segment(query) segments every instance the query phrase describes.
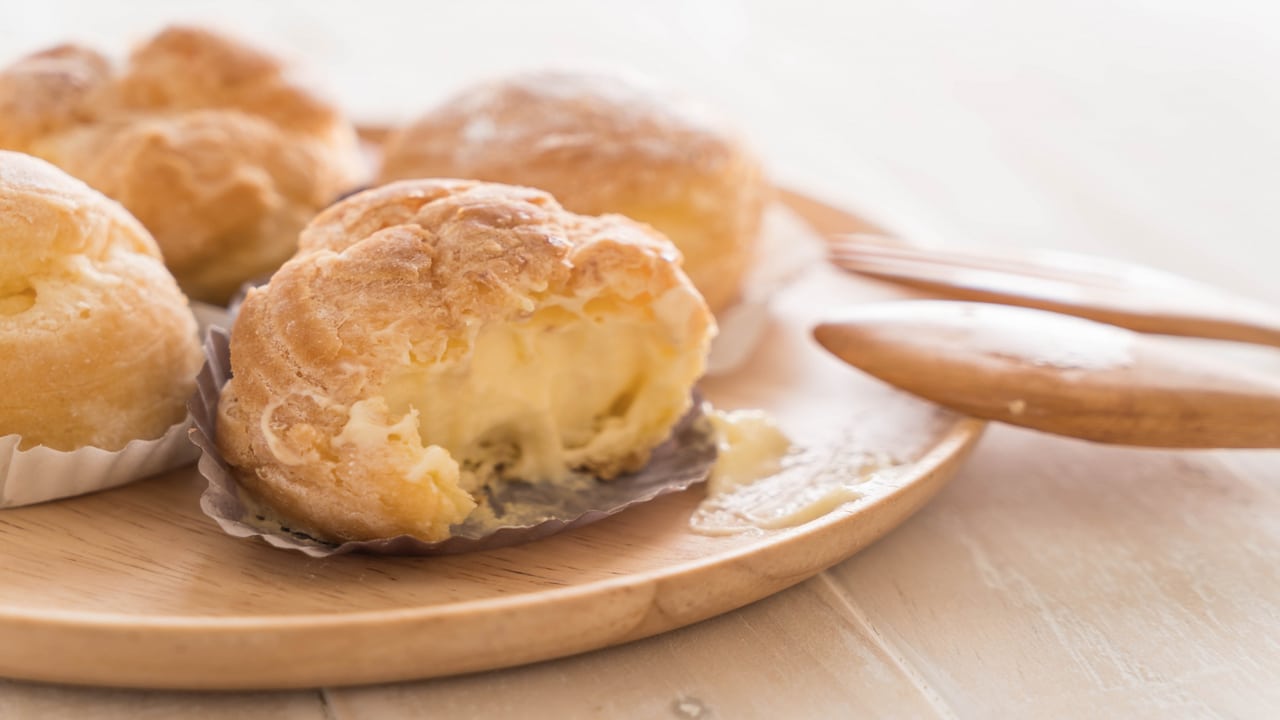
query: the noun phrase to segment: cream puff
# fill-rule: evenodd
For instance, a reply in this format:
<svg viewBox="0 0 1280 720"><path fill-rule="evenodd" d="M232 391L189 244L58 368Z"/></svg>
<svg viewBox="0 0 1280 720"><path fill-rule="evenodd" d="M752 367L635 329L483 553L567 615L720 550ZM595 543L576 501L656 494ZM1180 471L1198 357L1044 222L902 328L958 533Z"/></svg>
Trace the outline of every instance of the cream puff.
<svg viewBox="0 0 1280 720"><path fill-rule="evenodd" d="M322 212L301 234L299 253L245 300L231 335L232 378L223 389L218 412L217 444L248 492L292 526L331 542L409 535L430 541L443 539L472 512L484 485L497 481L558 482L580 472L607 479L641 468L690 406L690 389L702 372L715 321L679 266L679 253L669 241L646 226L617 215L594 217L569 213L544 191L456 179L402 181L354 195Z"/></svg>
<svg viewBox="0 0 1280 720"><path fill-rule="evenodd" d="M41 159L0 150L0 389L0 435L20 435L22 449L40 445L66 452L87 446L116 451L134 439L155 439L186 416L185 402L192 392L201 357L194 320L186 300L162 262L157 245L141 224L119 205Z"/></svg>
<svg viewBox="0 0 1280 720"><path fill-rule="evenodd" d="M276 58L206 30L177 27L165 30L135 49L124 68L116 68L102 55L85 47L61 46L23 58L0 73L0 146L45 158L126 206L152 232L181 287L194 299L222 303L248 279L272 271L293 254L297 233L315 213L361 180L361 160L353 128L335 108L290 80Z"/></svg>
<svg viewBox="0 0 1280 720"><path fill-rule="evenodd" d="M619 213L652 225L672 240L684 255L684 269L716 313L736 300L754 254L768 189L759 162L739 136L702 107L637 80L603 75L545 72L508 78L470 88L395 133L386 142L381 180L429 177L462 177L537 187L551 193L567 210L587 214Z"/></svg>

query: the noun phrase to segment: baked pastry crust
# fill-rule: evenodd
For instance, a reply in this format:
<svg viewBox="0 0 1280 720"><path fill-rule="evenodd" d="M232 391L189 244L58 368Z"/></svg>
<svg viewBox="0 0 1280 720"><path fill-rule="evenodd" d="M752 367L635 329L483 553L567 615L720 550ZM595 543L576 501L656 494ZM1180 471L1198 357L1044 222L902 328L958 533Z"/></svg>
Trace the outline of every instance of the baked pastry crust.
<svg viewBox="0 0 1280 720"><path fill-rule="evenodd" d="M117 72L103 55L86 48L67 44L26 57L0 73L0 146L45 158L125 205L153 234L181 287L195 299L223 303L248 279L272 271L293 254L298 231L319 210L362 179L355 131L336 109L289 79L278 60L226 37L199 28L173 27L163 31L133 51L127 65Z"/></svg>
<svg viewBox="0 0 1280 720"><path fill-rule="evenodd" d="M117 450L132 440L157 438L183 417L201 359L194 319L181 292L161 261L159 250L147 231L119 205L41 159L0 150L0 389L0 435L19 434L24 448L41 444L64 452L87 446Z"/></svg>
<svg viewBox="0 0 1280 720"><path fill-rule="evenodd" d="M382 181L420 177L462 177L536 187L550 192L566 209L585 214L619 213L650 224L669 237L685 255L684 269L716 312L735 301L754 254L767 188L759 163L739 137L705 109L635 79L602 75L543 72L500 80L468 89L394 134L386 141Z"/></svg>
<svg viewBox="0 0 1280 720"><path fill-rule="evenodd" d="M421 180L395 183L352 196L321 213L301 235L299 253L243 303L230 340L233 377L221 392L217 445L251 493L296 527L330 540L368 539L411 534L427 540L440 540L476 506L472 493L504 467L526 481L555 481L573 469L607 478L641 467L689 406L689 391L703 369L714 322L702 299L679 268L679 251L651 229L620 216L586 217L566 212L546 193L529 188L456 180ZM503 437L519 437L515 451L492 463L489 454L502 453Z"/></svg>

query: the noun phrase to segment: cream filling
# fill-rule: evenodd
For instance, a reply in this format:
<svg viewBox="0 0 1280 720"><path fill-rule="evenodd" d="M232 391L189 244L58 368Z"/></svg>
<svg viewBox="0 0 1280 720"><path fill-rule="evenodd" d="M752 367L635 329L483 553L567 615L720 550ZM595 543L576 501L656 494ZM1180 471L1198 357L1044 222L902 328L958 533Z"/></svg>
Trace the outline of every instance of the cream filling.
<svg viewBox="0 0 1280 720"><path fill-rule="evenodd" d="M781 470L783 458L791 447L791 442L768 414L760 410L723 411L715 410L707 414L715 433L717 445L717 460L708 481L708 495L721 495L739 486L774 474Z"/></svg>
<svg viewBox="0 0 1280 720"><path fill-rule="evenodd" d="M413 481L429 476L447 484L455 478L470 493L496 477L541 481L562 480L578 469L612 476L660 442L687 408L690 388L702 369L704 349L680 351L683 338L672 338L669 326L644 313L612 314L586 304L581 313L559 305L545 307L524 321L486 326L478 331L468 352L456 361L410 365L391 375L379 395L352 406L349 421L336 441L372 447L389 442L412 450L406 479Z"/></svg>
<svg viewBox="0 0 1280 720"><path fill-rule="evenodd" d="M783 529L800 525L828 514L864 496L865 484L887 475L887 469L899 464L894 458L860 449L853 438L840 437L813 447L793 446L767 413L756 410L727 412L715 411L708 414L717 435L718 458L708 484L707 495L690 518L690 529L705 535L725 535Z"/></svg>

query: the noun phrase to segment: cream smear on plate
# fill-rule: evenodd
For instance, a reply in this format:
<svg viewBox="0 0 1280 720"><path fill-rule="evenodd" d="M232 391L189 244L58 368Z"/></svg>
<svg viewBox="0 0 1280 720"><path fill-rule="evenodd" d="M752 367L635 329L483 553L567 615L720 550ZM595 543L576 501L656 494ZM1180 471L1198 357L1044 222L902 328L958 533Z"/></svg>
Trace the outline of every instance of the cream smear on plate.
<svg viewBox="0 0 1280 720"><path fill-rule="evenodd" d="M782 529L797 526L827 514L844 504L864 496L859 487L878 471L896 464L892 458L856 449L853 443L839 441L808 448L796 446L782 431L767 413L757 410L720 411L708 409L706 415L714 428L717 440L718 457L707 486L707 496L693 514L689 525L695 533L714 536Z"/></svg>

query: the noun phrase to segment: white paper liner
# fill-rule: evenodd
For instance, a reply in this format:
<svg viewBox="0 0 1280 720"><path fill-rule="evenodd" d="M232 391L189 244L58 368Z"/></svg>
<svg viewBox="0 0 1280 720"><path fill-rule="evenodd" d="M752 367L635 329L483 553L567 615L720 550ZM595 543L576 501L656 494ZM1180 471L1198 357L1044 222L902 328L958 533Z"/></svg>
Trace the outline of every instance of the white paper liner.
<svg viewBox="0 0 1280 720"><path fill-rule="evenodd" d="M192 463L200 453L187 436L192 421L189 415L155 439L130 441L124 448L114 451L93 447L86 447L71 451L61 451L42 446L21 450L21 435L0 436L0 509L24 506L113 488ZM192 301L191 307L201 333L212 325L225 325L228 321L226 309Z"/></svg>
<svg viewBox="0 0 1280 720"><path fill-rule="evenodd" d="M203 338L210 327L216 327L229 328L234 317L234 313L226 307L191 300L190 307L197 322L199 337Z"/></svg>
<svg viewBox="0 0 1280 720"><path fill-rule="evenodd" d="M731 373L747 361L758 344L769 321L769 304L777 293L798 279L806 269L824 261L826 249L823 242L804 221L783 207L775 204L769 208L765 214L756 261L744 280L742 297L736 304L721 312L718 318L719 332L709 351L706 375L711 376Z"/></svg>
<svg viewBox="0 0 1280 720"><path fill-rule="evenodd" d="M198 452L188 439L189 417L171 426L160 438L149 440L133 440L120 450L110 451L93 447L86 447L71 451L60 451L41 446L20 450L21 435L0 436L0 508L11 508L75 496L112 488L188 464L196 459Z"/></svg>
<svg viewBox="0 0 1280 720"><path fill-rule="evenodd" d="M225 330L214 327L207 333L205 344L206 363L197 380L197 391L188 406L194 421L190 439L202 449L197 468L209 483L200 500L201 508L226 534L241 538L257 537L277 548L294 550L316 558L355 552L388 555L439 555L492 549L528 542L594 522L665 494L681 491L706 479L716 459L716 447L709 424L701 422L701 404L695 396L694 409L682 420L669 440L655 450L649 464L639 472L594 484L589 492L570 493L516 483L504 483L498 497L491 495L483 501L495 508L512 501L542 506L547 510L538 521L494 527L473 525L470 520L454 527L450 539L431 543L409 535L388 538L331 544L285 526L257 503L237 482L233 470L220 455L215 444L217 407L221 389L230 376L229 338Z"/></svg>

